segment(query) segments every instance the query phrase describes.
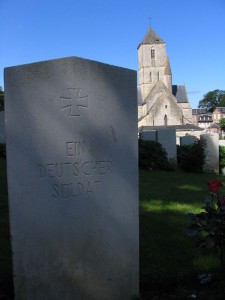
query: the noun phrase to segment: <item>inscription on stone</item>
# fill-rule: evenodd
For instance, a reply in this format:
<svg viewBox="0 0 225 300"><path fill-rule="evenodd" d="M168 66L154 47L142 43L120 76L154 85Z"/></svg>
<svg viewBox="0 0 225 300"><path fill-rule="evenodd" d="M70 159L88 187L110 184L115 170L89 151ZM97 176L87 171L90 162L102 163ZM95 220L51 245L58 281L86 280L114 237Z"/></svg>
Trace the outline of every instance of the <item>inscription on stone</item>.
<svg viewBox="0 0 225 300"><path fill-rule="evenodd" d="M136 91L136 72L121 68L79 58L73 57L62 59L42 62L5 69L5 101L8 180L14 275L15 299L94 300L128 300L138 295L139 278L138 269L139 256L138 207L137 122Z"/></svg>
<svg viewBox="0 0 225 300"><path fill-rule="evenodd" d="M66 151L65 152L67 157L72 157L80 160L69 162L70 161L59 162L55 162L39 163L38 166L39 172L38 172L40 180L46 181L46 179L51 187L51 197L56 198L62 197L63 198L75 198L81 196L90 197L99 194L101 190L101 185L103 184L105 176L110 176L111 173L113 173L113 162L110 160L86 160L81 157L85 155L85 149L86 141L70 141L65 144ZM55 184L52 180L60 178L61 182L60 184ZM72 183L67 181L73 179L74 179ZM85 177L83 181L82 182L82 177Z"/></svg>

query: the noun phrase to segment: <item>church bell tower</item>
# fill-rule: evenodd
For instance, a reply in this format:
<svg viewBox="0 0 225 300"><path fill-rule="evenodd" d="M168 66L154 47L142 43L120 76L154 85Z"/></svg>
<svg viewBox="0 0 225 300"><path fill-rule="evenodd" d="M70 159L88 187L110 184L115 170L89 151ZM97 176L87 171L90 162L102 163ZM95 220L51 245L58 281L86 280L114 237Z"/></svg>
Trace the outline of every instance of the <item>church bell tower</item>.
<svg viewBox="0 0 225 300"><path fill-rule="evenodd" d="M142 101L146 101L145 100L151 91L155 84L156 84L160 81L164 83L168 89L172 92L172 75L168 56L166 52L166 44L150 26L144 38L138 47L138 56L139 68L138 72L139 88L141 92L142 97Z"/></svg>

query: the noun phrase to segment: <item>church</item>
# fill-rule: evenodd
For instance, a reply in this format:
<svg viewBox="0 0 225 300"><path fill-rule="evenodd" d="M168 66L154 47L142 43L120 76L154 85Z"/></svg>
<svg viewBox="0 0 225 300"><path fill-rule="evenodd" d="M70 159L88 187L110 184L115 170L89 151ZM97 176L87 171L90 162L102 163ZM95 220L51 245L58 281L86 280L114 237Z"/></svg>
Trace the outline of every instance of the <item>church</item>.
<svg viewBox="0 0 225 300"><path fill-rule="evenodd" d="M185 133L196 131L198 131L198 127L192 124L192 109L189 102L185 85L172 85L172 74L170 66L169 58L166 51L166 44L158 34L150 27L140 44L138 46L138 63L139 67L138 74L138 124L139 130L146 128L150 130L160 127L172 127Z"/></svg>

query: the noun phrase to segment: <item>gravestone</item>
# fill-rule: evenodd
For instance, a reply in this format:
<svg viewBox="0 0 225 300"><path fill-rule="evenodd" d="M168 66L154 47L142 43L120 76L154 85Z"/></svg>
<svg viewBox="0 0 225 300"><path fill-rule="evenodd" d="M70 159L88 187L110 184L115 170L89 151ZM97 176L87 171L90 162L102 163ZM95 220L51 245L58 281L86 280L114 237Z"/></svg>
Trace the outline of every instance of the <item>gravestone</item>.
<svg viewBox="0 0 225 300"><path fill-rule="evenodd" d="M197 139L195 136L192 136L188 135L186 136L180 137L180 144L181 146L186 145L190 145L195 143Z"/></svg>
<svg viewBox="0 0 225 300"><path fill-rule="evenodd" d="M157 132L157 142L159 142L166 151L168 155L168 158L173 160L174 161L178 160L177 159L177 155L176 140L176 133L175 129L171 128L164 128L162 129L158 129Z"/></svg>
<svg viewBox="0 0 225 300"><path fill-rule="evenodd" d="M212 172L219 173L219 134L217 133L205 133L207 134L202 134L200 137L200 139L205 141L206 144L205 153L206 154L205 163L203 167L203 171L208 172Z"/></svg>
<svg viewBox="0 0 225 300"><path fill-rule="evenodd" d="M141 131L141 134L142 140L147 141L156 141L156 130L150 130L148 131Z"/></svg>
<svg viewBox="0 0 225 300"><path fill-rule="evenodd" d="M219 140L219 146L221 146L225 147L225 140Z"/></svg>
<svg viewBox="0 0 225 300"><path fill-rule="evenodd" d="M136 77L135 71L75 57L66 58L7 68L5 70L7 164L14 275L15 299L68 299L106 300L129 299L138 294L139 233L138 228L138 191Z"/></svg>

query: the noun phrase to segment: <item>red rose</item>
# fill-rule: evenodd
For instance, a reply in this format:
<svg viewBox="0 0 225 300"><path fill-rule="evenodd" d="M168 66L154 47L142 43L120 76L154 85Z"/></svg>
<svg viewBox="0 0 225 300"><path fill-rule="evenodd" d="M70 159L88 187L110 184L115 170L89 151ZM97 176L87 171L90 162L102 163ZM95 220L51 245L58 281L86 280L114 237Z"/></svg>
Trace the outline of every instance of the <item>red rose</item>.
<svg viewBox="0 0 225 300"><path fill-rule="evenodd" d="M214 193L218 193L220 187L223 187L223 185L221 181L219 180L216 180L208 182L207 183L209 191L213 192Z"/></svg>

